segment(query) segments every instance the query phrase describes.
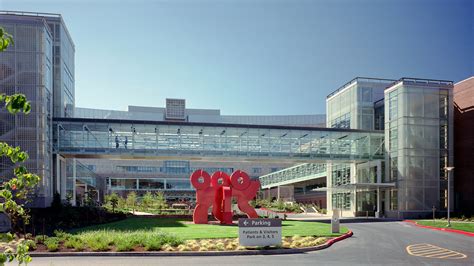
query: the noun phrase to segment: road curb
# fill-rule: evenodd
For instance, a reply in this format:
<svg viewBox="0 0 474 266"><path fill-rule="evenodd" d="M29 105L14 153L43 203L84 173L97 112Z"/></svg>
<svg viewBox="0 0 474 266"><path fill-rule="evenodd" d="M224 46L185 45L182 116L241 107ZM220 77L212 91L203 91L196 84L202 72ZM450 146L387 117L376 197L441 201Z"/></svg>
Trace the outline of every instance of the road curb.
<svg viewBox="0 0 474 266"><path fill-rule="evenodd" d="M96 257L103 256L111 257L118 256L138 256L142 257L147 256L155 257L174 256L229 256L252 255L266 255L289 254L297 254L320 250L327 248L337 242L352 236L354 232L350 231L340 236L329 240L323 244L312 247L289 249L259 250L228 251L219 251L197 252L192 251L174 252L155 251L145 252L30 252L30 257L69 257L92 256Z"/></svg>
<svg viewBox="0 0 474 266"><path fill-rule="evenodd" d="M416 221L410 220L404 220L404 222L411 223L415 225L416 226L433 230L442 231L447 232L460 234L472 237L474 237L474 233L464 231L460 230L453 229L447 228L442 228L418 224Z"/></svg>

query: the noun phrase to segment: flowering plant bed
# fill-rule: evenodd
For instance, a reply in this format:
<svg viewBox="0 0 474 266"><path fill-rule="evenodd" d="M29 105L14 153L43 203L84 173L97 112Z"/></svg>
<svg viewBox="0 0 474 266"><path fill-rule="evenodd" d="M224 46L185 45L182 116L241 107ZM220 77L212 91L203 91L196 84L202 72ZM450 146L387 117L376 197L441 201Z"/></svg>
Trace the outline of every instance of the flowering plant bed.
<svg viewBox="0 0 474 266"><path fill-rule="evenodd" d="M32 249L33 253L38 252L95 252L104 251L119 252L134 251L138 252L149 251L184 252L194 251L195 252L218 251L237 251L261 249L278 249L303 248L317 246L326 242L331 238L323 237L306 236L306 237L297 236L291 237L283 237L281 246L260 248L240 246L237 238L221 239L204 239L180 241L170 241L165 244L157 242L153 245L145 241L141 243L132 241L125 244L106 241L106 242L94 244L83 242L74 237L70 237L60 240L50 240L46 239L45 243L34 244L30 241L30 249ZM57 243L52 247L52 241Z"/></svg>

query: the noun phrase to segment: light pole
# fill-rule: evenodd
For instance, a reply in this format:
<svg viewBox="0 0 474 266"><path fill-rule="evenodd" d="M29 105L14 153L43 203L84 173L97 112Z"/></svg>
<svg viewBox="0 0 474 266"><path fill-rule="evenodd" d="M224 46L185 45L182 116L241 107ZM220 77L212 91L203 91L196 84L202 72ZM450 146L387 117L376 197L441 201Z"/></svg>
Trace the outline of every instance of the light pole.
<svg viewBox="0 0 474 266"><path fill-rule="evenodd" d="M448 179L447 202L447 220L448 222L447 227L449 227L451 226L450 219L450 189L451 173L454 168L455 167L445 167L445 168L448 172Z"/></svg>

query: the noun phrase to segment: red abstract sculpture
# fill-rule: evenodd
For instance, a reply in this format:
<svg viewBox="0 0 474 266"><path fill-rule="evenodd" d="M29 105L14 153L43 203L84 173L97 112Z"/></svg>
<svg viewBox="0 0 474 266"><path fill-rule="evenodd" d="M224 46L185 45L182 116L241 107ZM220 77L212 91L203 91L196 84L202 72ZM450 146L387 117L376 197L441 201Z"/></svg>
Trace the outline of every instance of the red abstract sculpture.
<svg viewBox="0 0 474 266"><path fill-rule="evenodd" d="M250 218L259 218L254 208L248 202L255 197L257 192L260 187L260 182L257 180L250 180L250 177L244 172L240 170L235 171L231 176L221 171L217 171L211 176L205 171L201 170L197 170L190 175L191 184L196 188L196 206L193 215L193 220L195 224L204 224L208 223L208 211L209 207L213 207L212 212L213 216L223 224L232 224L232 197L236 198L238 208Z"/></svg>

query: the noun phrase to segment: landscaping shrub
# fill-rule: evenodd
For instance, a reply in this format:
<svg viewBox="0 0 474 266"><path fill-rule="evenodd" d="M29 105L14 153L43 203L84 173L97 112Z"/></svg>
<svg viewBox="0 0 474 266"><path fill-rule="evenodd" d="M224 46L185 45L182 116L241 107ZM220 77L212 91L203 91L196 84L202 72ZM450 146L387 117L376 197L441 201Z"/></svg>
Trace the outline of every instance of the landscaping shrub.
<svg viewBox="0 0 474 266"><path fill-rule="evenodd" d="M166 244L172 247L174 247L179 246L179 245L184 243L185 242L175 236L170 234L158 231L156 231L151 234L146 235L144 239L143 245L145 250L159 250L163 247L162 246Z"/></svg>
<svg viewBox="0 0 474 266"><path fill-rule="evenodd" d="M110 245L113 245L114 243L112 236L105 231L106 230L103 230L99 231L89 232L87 233L78 235L77 237L85 242L88 247L93 251L106 251L110 250Z"/></svg>
<svg viewBox="0 0 474 266"><path fill-rule="evenodd" d="M125 234L114 239L115 246L117 251L129 251L134 250L135 247L141 245L141 241L138 235L134 234Z"/></svg>
<svg viewBox="0 0 474 266"><path fill-rule="evenodd" d="M78 245L82 242L93 251L105 251L110 250L114 245L117 251L128 251L132 250L141 245L144 249L149 251L162 249L162 246L166 244L173 247L176 247L185 242L174 235L156 230L121 231L109 230L97 230L95 231L90 231L77 234L78 235L69 236L69 239L64 244L69 248L74 245Z"/></svg>
<svg viewBox="0 0 474 266"><path fill-rule="evenodd" d="M71 236L64 242L64 246L67 248L75 249L77 251L81 251L85 249L85 243L80 239L76 236Z"/></svg>
<svg viewBox="0 0 474 266"><path fill-rule="evenodd" d="M67 240L71 237L72 237L72 235L61 230L55 230L54 232L55 238L56 236L59 240L59 241L63 242Z"/></svg>
<svg viewBox="0 0 474 266"><path fill-rule="evenodd" d="M132 241L124 239L124 240L117 243L116 246L116 251L129 251L134 250L135 246L135 242L134 244Z"/></svg>
<svg viewBox="0 0 474 266"><path fill-rule="evenodd" d="M36 242L34 240L28 239L29 240L24 240L23 242L27 247L28 245L28 250L35 250L37 247Z"/></svg>
<svg viewBox="0 0 474 266"><path fill-rule="evenodd" d="M108 242L105 240L99 239L94 240L96 241L88 241L87 244L92 251L106 251L110 250L110 248Z"/></svg>
<svg viewBox="0 0 474 266"><path fill-rule="evenodd" d="M59 239L55 237L48 237L44 242L48 250L48 251L53 252L58 250L59 248Z"/></svg>
<svg viewBox="0 0 474 266"><path fill-rule="evenodd" d="M44 241L49 237L45 235L37 235L35 238L36 245L37 244L44 244Z"/></svg>
<svg viewBox="0 0 474 266"><path fill-rule="evenodd" d="M162 241L160 239L152 238L147 238L144 243L144 249L148 251L155 251L160 250L163 245Z"/></svg>

